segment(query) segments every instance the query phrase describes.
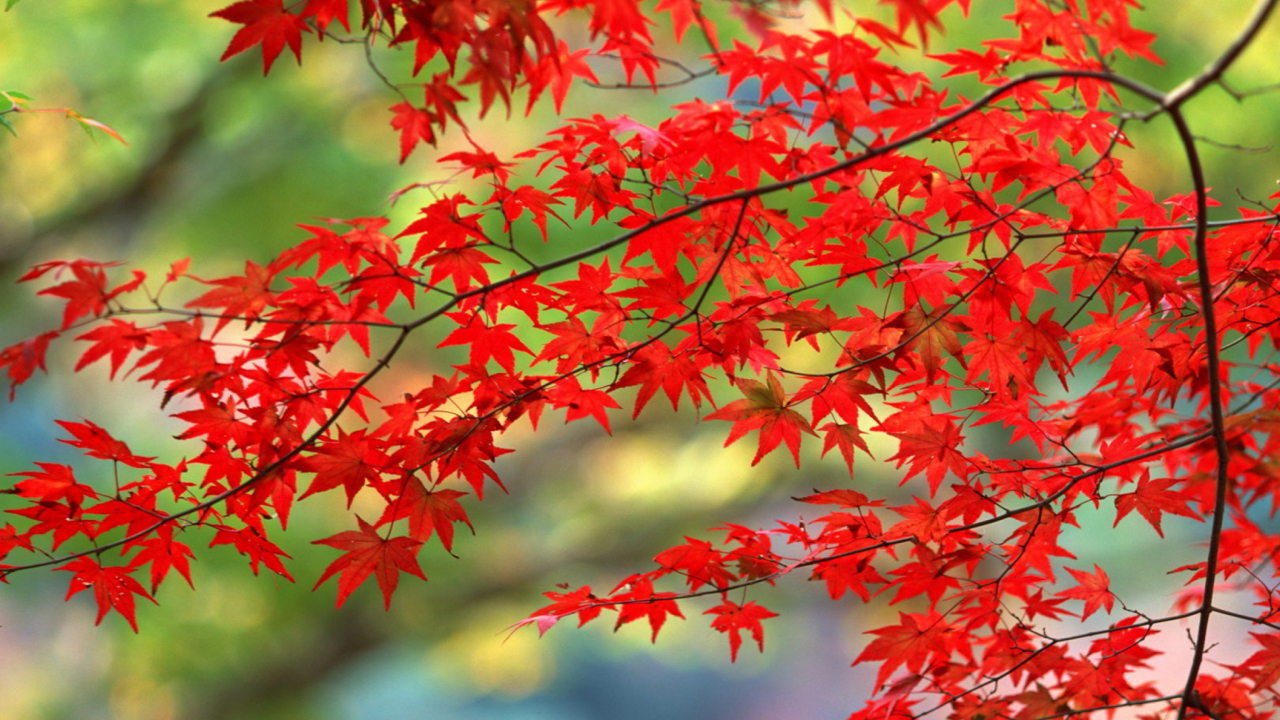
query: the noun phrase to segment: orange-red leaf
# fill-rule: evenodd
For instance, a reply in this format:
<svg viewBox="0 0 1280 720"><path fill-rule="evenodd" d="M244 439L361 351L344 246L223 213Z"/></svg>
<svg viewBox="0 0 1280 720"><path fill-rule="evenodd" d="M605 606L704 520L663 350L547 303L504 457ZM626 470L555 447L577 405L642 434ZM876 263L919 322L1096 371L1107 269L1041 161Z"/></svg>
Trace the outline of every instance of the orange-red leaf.
<svg viewBox="0 0 1280 720"><path fill-rule="evenodd" d="M798 468L801 433L816 435L808 421L798 411L792 410L778 379L773 373L769 373L766 384L747 379L738 380L737 386L746 397L736 401L708 415L707 419L727 420L734 422L725 445L731 444L752 430L759 430L759 441L758 450L752 464L756 464L767 454L785 442Z"/></svg>
<svg viewBox="0 0 1280 720"><path fill-rule="evenodd" d="M1057 597L1068 599L1079 599L1085 603L1081 616L1081 620L1087 619L1092 613L1103 608L1110 612L1114 604L1115 598L1109 589L1109 576L1095 563L1095 573L1073 569L1068 567L1067 571L1074 577L1078 585L1057 593Z"/></svg>
<svg viewBox="0 0 1280 720"><path fill-rule="evenodd" d="M731 662L736 662L736 657L742 643L741 632L748 629L762 653L764 638L761 621L778 615L751 600L744 605L739 605L731 601L727 601L703 613L717 616L712 620L712 628L728 635L731 652Z"/></svg>
<svg viewBox="0 0 1280 720"><path fill-rule="evenodd" d="M136 634L138 629L135 617L135 595L139 595L155 603L154 598L130 574L132 569L118 566L101 566L94 558L82 557L57 569L74 573L66 596L67 600L79 592L92 588L98 609L95 625L100 623L110 609L114 609L126 619Z"/></svg>
<svg viewBox="0 0 1280 720"><path fill-rule="evenodd" d="M409 521L409 537L423 543L429 540L434 531L447 551L452 552L455 522L463 522L474 531L465 510L457 500L468 493L449 489L428 491L417 477L413 477L406 483L404 493L389 505L378 522L379 526L387 522L407 517Z"/></svg>
<svg viewBox="0 0 1280 720"><path fill-rule="evenodd" d="M423 108L418 108L405 101L390 108L395 115L391 120L391 124L394 129L400 132L400 146L401 150L400 163L404 163L420 141L434 146L436 142L433 128L434 119L430 112Z"/></svg>
<svg viewBox="0 0 1280 720"><path fill-rule="evenodd" d="M244 26L236 32L220 60L226 60L261 43L264 63L264 75L268 73L273 63L287 43L300 64L301 32L311 30L299 16L286 11L281 0L242 0L211 14L211 17L218 17Z"/></svg>
<svg viewBox="0 0 1280 720"><path fill-rule="evenodd" d="M347 531L312 543L328 545L345 552L327 568L313 588L317 588L333 575L339 573L336 607L341 607L348 596L371 575L375 575L387 609L390 607L392 596L397 586L399 573L406 572L426 580L416 558L421 542L408 537L385 539L379 535L374 527L357 516L360 529L356 531Z"/></svg>
<svg viewBox="0 0 1280 720"><path fill-rule="evenodd" d="M1186 482L1173 478L1162 478L1151 480L1145 472L1134 492L1118 495L1115 499L1117 514L1114 526L1118 524L1127 514L1136 509L1141 516L1148 521L1162 538L1161 517L1165 513L1201 520L1204 518L1191 508L1190 504L1196 501L1194 496L1170 489Z"/></svg>

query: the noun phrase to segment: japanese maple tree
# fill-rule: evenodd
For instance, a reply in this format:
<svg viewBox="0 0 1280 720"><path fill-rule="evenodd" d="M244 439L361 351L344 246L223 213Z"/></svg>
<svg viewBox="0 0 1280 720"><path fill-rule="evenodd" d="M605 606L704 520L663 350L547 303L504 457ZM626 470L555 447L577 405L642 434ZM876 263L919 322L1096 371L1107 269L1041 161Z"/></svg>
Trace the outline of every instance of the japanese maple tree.
<svg viewBox="0 0 1280 720"><path fill-rule="evenodd" d="M471 506L505 486L496 465L507 429L557 418L612 426L662 403L692 411L756 453L843 466L848 483L797 493L795 512L763 528L732 518L706 535L698 528L611 588L561 586L516 626L644 621L656 642L669 620L700 618L727 639L731 661L746 647L765 650L772 585L810 579L835 602L891 604L897 616L869 632L853 663L877 666L877 691L851 719L1104 717L1262 719L1273 716L1280 673L1280 530L1274 526L1280 462L1280 195L1229 187L1236 210L1218 209L1198 152L1205 142L1183 108L1212 87L1246 98L1226 77L1270 21L1276 0L1263 0L1208 65L1171 90L1136 80L1143 64L1160 63L1134 0L1017 0L1000 23L972 27L970 0L880 0L882 15L859 3L738 0L713 8L695 0L359 0L240 0L211 14L230 34L223 59L260 52L265 73L323 40L400 49L404 67L369 66L383 82L400 162L425 155L448 133L465 133L477 114L562 110L570 94L636 92L677 95L664 119L649 125L620 113L562 118L542 143L509 157L481 146L432 158L479 183L398 193L400 203L425 198L418 219L399 228L380 216L303 223L297 244L272 258L247 258L242 275L206 277L196 261L177 260L162 278L90 258L43 262L21 277L61 309L58 326L7 346L0 355L13 394L56 353L159 390L157 411L183 424L186 457L140 457L120 428L87 419L60 422L63 441L115 469L112 486L90 481L68 465L40 461L7 477L0 540L0 579L10 582L37 568L70 571L68 596L91 591L101 619L114 610L137 630L139 610L174 573L187 580L201 546L231 545L258 571L291 577L287 555L274 541L312 494L375 498L380 515L351 513L349 530L313 541L335 552L317 587L333 582L338 606L362 585L376 585L388 607L403 573L424 579L427 548L450 552ZM1194 563L1172 563L1155 607L1112 590L1114 573L1068 541L1084 516L1101 514L1117 529L1194 525ZM381 384L410 342L448 350L459 362L412 388ZM1176 154L1185 170L1177 195L1158 198L1126 172L1147 153ZM875 443L885 447L911 500L858 476ZM1143 148L1131 136L1135 123L1169 123L1177 145ZM4 92L3 124L34 110L27 96ZM1187 635L1174 673L1153 637ZM972 438L999 427L1001 453ZM1245 634L1257 642L1243 653L1219 641ZM961 30L973 46L938 48Z"/></svg>

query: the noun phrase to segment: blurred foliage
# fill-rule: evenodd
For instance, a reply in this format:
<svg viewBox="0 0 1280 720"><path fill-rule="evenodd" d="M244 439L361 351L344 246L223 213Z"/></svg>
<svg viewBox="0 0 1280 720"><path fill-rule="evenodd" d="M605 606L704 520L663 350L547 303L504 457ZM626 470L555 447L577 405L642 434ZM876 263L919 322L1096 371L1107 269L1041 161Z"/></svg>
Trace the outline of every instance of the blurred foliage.
<svg viewBox="0 0 1280 720"><path fill-rule="evenodd" d="M831 716L852 705L871 678L836 672L857 652L859 621L817 588L789 582L770 592L769 604L784 613L770 628L768 652L729 666L723 640L693 616L651 650L646 629L557 628L540 640L529 630L505 639L504 627L527 614L556 583L611 585L679 537L729 520L762 526L798 511L778 500L845 479L841 463L820 463L811 447L803 473L773 455L754 469L746 443L721 450L723 428L699 426L690 411L616 422L612 438L579 424L559 431L551 416L537 435L507 436L502 444L520 450L499 468L511 493L470 507L477 534L457 538L457 561L434 545L422 561L430 583L404 582L389 613L368 587L335 612L332 588L309 589L332 553L303 541L345 529L345 509L318 497L301 504L284 541L298 584L249 572L243 559L225 547L203 552L193 568L194 591L174 579L159 593L160 607L140 607L141 634L134 636L115 615L96 629L89 597L59 603L66 586L58 573L23 573L0 592L0 704L4 718L538 718L585 719ZM130 146L90 136L56 114L12 117L18 138L0 134L0 281L7 285L34 262L80 255L127 260L156 273L180 257L193 256L200 275L237 271L246 257L261 261L303 237L294 224L389 213L402 222L433 189L415 190L392 208L387 198L401 187L450 179L431 159L467 144L457 133L434 154L420 148L402 168L387 107L397 101L369 70L358 47L309 42L301 68L283 59L266 79L252 54L216 63L233 29L206 16L225 2L49 0L21 3L0 18L0 85L31 95L33 107L72 107L118 130ZM148 393L122 384L103 391L103 376L75 377L63 366L57 382L33 382L0 411L0 472L24 471L32 459L80 464L56 439L56 417L111 418L141 454L177 453ZM1145 28L1157 32L1166 68L1134 67L1141 79L1166 90L1193 72L1234 32L1247 7L1178 2L1178 12L1144 13ZM1231 205L1233 188L1275 179L1274 156L1229 147L1262 147L1277 135L1278 95L1254 96L1256 126L1218 127L1213 103L1233 101L1222 91L1192 104L1192 122L1223 148L1206 152L1220 199ZM473 130L478 142L501 153L535 145L551 118L494 112ZM605 101L578 87L567 113L625 112L645 122L680 97L617 90ZM0 320L7 343L51 321L25 291L0 294ZM1179 159L1145 151L1131 174L1159 195L1182 191ZM965 43L1012 4L980 1L972 10L989 16L937 40L936 53ZM450 360L426 348L393 370L401 379ZM1244 65L1276 72L1273 26ZM1139 148L1169 146L1169 128L1133 126ZM884 463L860 465L858 482L894 484L892 468ZM575 228L569 243L607 233L607 228ZM1258 77L1232 75L1240 91L1257 87ZM722 81L714 78L678 90L688 96ZM956 80L953 91L972 96L977 89ZM872 446L882 462L894 449Z"/></svg>

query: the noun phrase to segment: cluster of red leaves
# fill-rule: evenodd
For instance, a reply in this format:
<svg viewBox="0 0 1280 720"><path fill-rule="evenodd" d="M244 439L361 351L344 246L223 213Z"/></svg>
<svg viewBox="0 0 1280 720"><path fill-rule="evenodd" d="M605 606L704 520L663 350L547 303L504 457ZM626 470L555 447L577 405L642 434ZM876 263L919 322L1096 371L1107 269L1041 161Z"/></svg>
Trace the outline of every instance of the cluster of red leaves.
<svg viewBox="0 0 1280 720"><path fill-rule="evenodd" d="M557 39L545 18L551 14L580 9L592 11L592 35L607 31L607 39L600 51L618 53L629 77L639 68L652 81L656 66L645 21L632 4L572 1L545 3L535 11L532 3L485 0L453 0L443 3L420 0L360 0L361 27L369 41L381 37L389 47L412 47L414 78L440 57L447 67L420 84L423 100L418 104L399 86L402 101L392 106L392 127L401 134L401 162L405 161L420 142L435 146L437 133L446 129L449 122L465 127L457 107L469 99L462 88L474 84L479 95L482 118L498 99L510 112L513 94L522 89L527 92L530 111L543 93L549 90L559 111L575 78L598 80L585 59L588 49L571 50L566 42ZM241 0L211 15L241 25L222 56L223 60L260 46L265 75L286 45L301 64L303 35L313 34L320 39L336 33L336 23L351 34L350 0L303 0L288 7L280 0Z"/></svg>
<svg viewBox="0 0 1280 720"><path fill-rule="evenodd" d="M1125 175L1123 115L1110 110L1122 87L1178 117L1177 102L1108 72L1121 55L1157 61L1124 0L1020 1L1003 38L926 58L932 77L893 61L968 12L966 0L890 0L897 23L859 17L845 29L777 30L762 2L736 8L759 38L722 47L696 0L662 0L676 41L696 26L728 91L722 101L684 100L656 127L601 114L569 120L517 160L533 160L543 191L485 150L448 156L488 182L483 193L442 195L394 237L376 217L305 227L308 237L265 265L248 262L243 275L202 281L176 264L161 285L200 283L207 289L179 309L163 305L141 272L114 286L105 265L82 260L42 264L22 279L55 278L40 294L66 301L61 327L4 349L0 362L15 387L29 378L64 334L81 343L77 370L101 360L162 391L196 452L174 465L139 456L97 424L63 423L72 444L135 478L109 489L81 481L70 466L42 464L4 491L22 503L0 533L0 576L47 564L73 572L70 594L93 588L101 615L114 608L134 624L135 595L150 599L171 568L187 578L191 549L178 539L204 528L260 566L290 577L270 532L287 525L295 499L341 489L349 505L363 492L384 508L378 519L317 542L342 551L319 581L337 576L339 604L373 575L388 605L402 572L424 577L417 557L433 537L450 553L458 523L470 524L463 502L498 484L499 436L525 417L535 426L547 408L610 428L610 411L628 406L637 417L657 394L700 411L717 381L738 391L703 418L729 422L727 443L751 437L757 462L782 447L798 466L815 437L852 472L876 435L915 497L900 506L847 487L796 498L824 514L762 530L726 524L714 540L687 538L605 594L565 587L523 622L544 632L562 618L647 621L654 638L691 597L718 597L707 613L736 658L745 630L760 648L771 611L742 592L799 573L822 583L831 597L906 604L895 622L875 629L855 663L879 663L878 692L853 718L909 718L944 706L955 719L1052 717L1134 706L1153 718L1174 713L1263 720L1280 670L1274 534L1254 521L1276 494L1280 394L1272 351L1280 337L1276 200L1231 222L1208 223L1206 187L1160 202ZM596 78L585 58L609 56L653 86L659 68L648 10L632 0L527 4L472 1L361 0L366 37L413 47L415 75L440 55L447 69L423 85L426 104L393 107L403 157L457 116L461 85L479 85L481 113L523 87L531 107L548 88L558 109L575 77ZM1164 533L1163 520L1215 516L1205 560L1173 570L1194 589L1172 616L1137 613L1116 596L1104 568L1077 560L1062 536L1082 512L1106 507ZM1258 606L1231 616L1253 622L1262 648L1243 662L1202 668L1203 635L1187 683L1170 688L1151 680L1152 638L1169 622L1227 616L1211 599L1214 583L1229 582ZM267 68L285 45L299 55L301 35L349 26L346 0L244 0L214 14L240 24L227 56L261 44ZM466 361L385 403L367 388L407 343L424 334ZM582 14L595 46L573 50L553 36L546 15ZM553 226L588 222L620 228L614 239L583 248ZM998 458L969 447L982 425L1000 424L1014 449ZM370 361L356 369L335 367L348 340ZM992 91L971 100L945 87L950 76ZM546 243L562 249L558 260L534 263L523 248ZM759 96L735 103L746 80L758 82ZM1121 608L1108 624L1071 625ZM21 552L50 558L14 563Z"/></svg>

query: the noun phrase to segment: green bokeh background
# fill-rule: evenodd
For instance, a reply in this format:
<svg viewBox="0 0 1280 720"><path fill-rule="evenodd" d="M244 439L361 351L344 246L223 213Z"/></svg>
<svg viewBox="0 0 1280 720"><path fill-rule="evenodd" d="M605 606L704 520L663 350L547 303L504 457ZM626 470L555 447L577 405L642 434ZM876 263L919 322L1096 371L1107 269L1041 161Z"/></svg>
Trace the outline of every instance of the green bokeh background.
<svg viewBox="0 0 1280 720"><path fill-rule="evenodd" d="M848 481L843 466L807 448L803 472L778 453L753 468L751 442L722 449L724 427L702 426L688 409L680 413L656 410L635 423L616 415L612 438L585 422L566 427L549 415L537 435L516 431L499 444L519 450L497 466L511 492L470 507L477 534L458 536L455 560L433 546L422 558L429 584L405 578L389 613L371 586L335 611L332 585L310 591L333 551L307 542L350 528L342 498L315 498L298 505L290 531L278 537L299 583L250 574L243 557L195 538L194 592L173 576L159 591L160 606L140 606L138 636L114 613L94 628L95 607L85 595L62 604L67 576L51 572L21 573L0 590L0 718L232 718L466 718L475 720L842 717L858 705L873 677L847 667L862 645L860 630L897 610L826 601L822 586L796 581L751 595L784 615L768 622L767 652L729 664L726 642L689 608L653 647L643 627L556 627L541 641L528 629L507 638L505 628L541 604L540 593L560 582L605 586L648 565L655 551L727 520L757 527L799 512L786 498ZM400 187L451 178L432 158L469 147L458 132L443 138L440 149L419 148L402 167L387 108L399 100L368 71L358 47L308 41L300 68L286 51L265 79L257 51L217 62L235 27L207 17L221 2L25 0L0 18L0 87L29 93L35 107L72 107L111 126L129 141L128 148L51 114L12 117L20 137L0 136L0 288L0 346L57 323L57 308L11 283L34 263L56 258L124 259L158 277L175 259L194 257L193 273L208 277L238 272L247 258L262 263L305 236L296 223L384 214L403 224L433 191L414 190L393 208L386 199ZM54 352L48 378L37 377L0 411L0 473L24 471L33 460L70 463L86 473L104 472L58 442L54 418L85 417L115 430L141 454L182 454L151 393L132 383L107 384L101 367L72 376L68 359ZM1136 25L1159 33L1165 68L1128 63L1140 79L1166 90L1199 69L1239 26L1247 8L1172 1L1139 16ZM1267 147L1279 134L1280 107L1274 94L1251 97L1243 116L1226 94L1216 89L1191 106L1192 122L1201 134L1225 146ZM1276 191L1276 154L1205 146L1216 197L1232 207L1236 188L1255 199ZM566 115L623 113L653 123L672 102L723 89L714 77L664 94L574 90ZM1129 175L1160 196L1187 190L1167 125L1134 126ZM506 156L539 142L553 118L496 111L473 126L477 142ZM1126 576L1138 590L1140 554L1156 536L1138 530L1118 544L1106 516L1078 533L1085 548L1135 572ZM1229 77L1240 88L1264 87L1280 79L1279 34L1273 26ZM955 25L933 50L972 45L1013 3L975 1L971 21ZM880 462L861 460L856 481L894 490L897 474L884 460L897 450L886 444L871 447ZM392 379L406 384L453 360L427 347ZM576 247L607 231L579 226L558 230L546 252ZM1195 538L1199 525L1169 522L1165 532ZM854 13L883 13L867 1L845 4ZM404 63L390 52L380 57L393 69ZM954 79L956 91L976 95L976 88Z"/></svg>

